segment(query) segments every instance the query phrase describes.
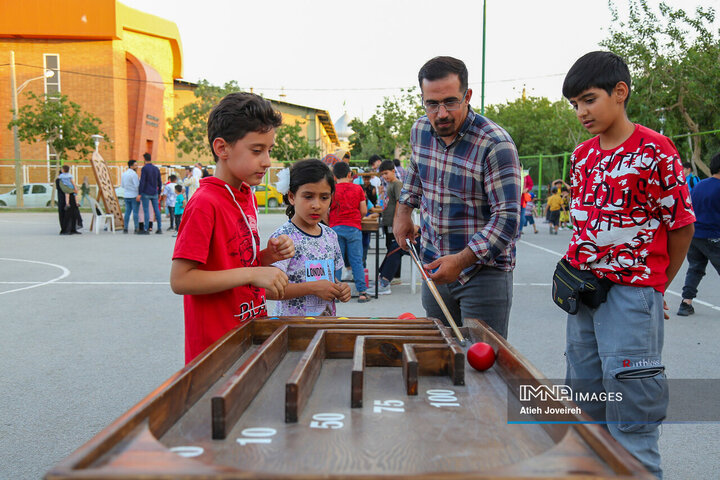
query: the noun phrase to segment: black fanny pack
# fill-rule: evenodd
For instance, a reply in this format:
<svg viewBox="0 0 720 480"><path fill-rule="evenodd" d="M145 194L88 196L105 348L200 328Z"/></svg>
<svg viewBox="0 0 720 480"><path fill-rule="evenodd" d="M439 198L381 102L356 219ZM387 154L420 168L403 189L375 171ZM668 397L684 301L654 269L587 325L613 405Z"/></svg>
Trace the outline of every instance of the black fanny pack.
<svg viewBox="0 0 720 480"><path fill-rule="evenodd" d="M563 258L558 262L553 276L552 291L552 296L554 303L570 314L578 313L579 301L592 308L596 308L607 299L607 294L614 283L606 279L599 279L590 271L577 269Z"/></svg>

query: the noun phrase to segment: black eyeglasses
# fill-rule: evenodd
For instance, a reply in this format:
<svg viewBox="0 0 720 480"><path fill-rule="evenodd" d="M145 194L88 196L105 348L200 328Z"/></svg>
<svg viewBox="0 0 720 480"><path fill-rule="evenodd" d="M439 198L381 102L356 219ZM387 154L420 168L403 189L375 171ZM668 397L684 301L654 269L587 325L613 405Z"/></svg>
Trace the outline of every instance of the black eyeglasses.
<svg viewBox="0 0 720 480"><path fill-rule="evenodd" d="M441 102L431 101L424 101L423 106L424 110L428 113L434 113L438 112L441 106L444 106L447 111L454 111L459 109L462 105L464 100L467 93L467 89L463 94L461 99L457 99L446 101Z"/></svg>

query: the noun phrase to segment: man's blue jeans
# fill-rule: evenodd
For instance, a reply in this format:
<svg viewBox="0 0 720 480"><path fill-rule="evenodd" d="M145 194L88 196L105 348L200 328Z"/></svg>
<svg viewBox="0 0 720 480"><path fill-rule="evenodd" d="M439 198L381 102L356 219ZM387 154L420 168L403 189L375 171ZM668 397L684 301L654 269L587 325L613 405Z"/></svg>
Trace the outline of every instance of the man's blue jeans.
<svg viewBox="0 0 720 480"><path fill-rule="evenodd" d="M705 274L708 260L720 275L720 238L713 239L693 238L687 254L687 259L689 264L682 293L682 299L694 299L697 295L697 288L702 278Z"/></svg>
<svg viewBox="0 0 720 480"><path fill-rule="evenodd" d="M131 213L132 213L134 219L135 231L139 230L139 203L134 196L130 198L125 198L124 230L128 230L129 225L129 221Z"/></svg>
<svg viewBox="0 0 720 480"><path fill-rule="evenodd" d="M503 337L507 339L508 326L513 290L513 273L490 267L484 267L463 285L456 281L449 284L436 284L437 289L457 325L462 326L464 318L482 319L494 330ZM441 320L445 325L449 325L441 309L426 284L422 286L422 303L427 315Z"/></svg>
<svg viewBox="0 0 720 480"><path fill-rule="evenodd" d="M157 222L157 231L161 231L161 214L158 201L158 195L152 195L142 194L141 197L142 204L145 217L144 226L144 230L147 231L149 230L150 217L148 207L151 202L155 213L155 217Z"/></svg>
<svg viewBox="0 0 720 480"><path fill-rule="evenodd" d="M610 434L652 473L661 479L660 456L658 447L659 425L665 417L669 399L669 393L661 357L664 332L663 295L650 287L636 287L615 285L609 290L607 300L595 310L581 303L577 315L567 315L566 358L567 364L566 383L573 391L600 395L611 394L615 399L621 393L622 401L577 401L578 405L596 421L605 422Z"/></svg>
<svg viewBox="0 0 720 480"><path fill-rule="evenodd" d="M337 233L339 245L344 257L347 256L349 262L352 269L355 285L358 293L363 293L367 291L367 286L365 282L363 263L362 231L355 227L340 225L331 228Z"/></svg>

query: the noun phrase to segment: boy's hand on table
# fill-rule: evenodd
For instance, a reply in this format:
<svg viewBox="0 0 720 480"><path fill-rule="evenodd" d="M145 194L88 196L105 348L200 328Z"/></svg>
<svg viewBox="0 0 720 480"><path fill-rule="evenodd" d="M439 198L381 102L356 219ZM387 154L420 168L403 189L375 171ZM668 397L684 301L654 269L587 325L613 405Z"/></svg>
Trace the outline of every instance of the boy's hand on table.
<svg viewBox="0 0 720 480"><path fill-rule="evenodd" d="M295 251L294 243L288 235L281 235L275 238L271 238L268 242L267 247L267 253L269 253L268 259L268 264L294 257Z"/></svg>
<svg viewBox="0 0 720 480"><path fill-rule="evenodd" d="M252 286L265 288L267 297L273 300L278 300L283 298L285 289L288 284L288 277L283 271L275 267L254 267Z"/></svg>
<svg viewBox="0 0 720 480"><path fill-rule="evenodd" d="M348 302L351 298L351 291L350 286L346 283L339 281L334 284L337 286L337 294L336 298L344 303Z"/></svg>

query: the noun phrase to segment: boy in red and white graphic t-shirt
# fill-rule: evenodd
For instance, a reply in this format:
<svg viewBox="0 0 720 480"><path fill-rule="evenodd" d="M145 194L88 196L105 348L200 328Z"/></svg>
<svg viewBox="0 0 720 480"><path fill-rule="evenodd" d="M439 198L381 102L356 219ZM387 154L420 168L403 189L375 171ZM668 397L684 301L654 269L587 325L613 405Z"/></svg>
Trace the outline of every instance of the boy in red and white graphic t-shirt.
<svg viewBox="0 0 720 480"><path fill-rule="evenodd" d="M257 224L257 208L251 186L260 184L270 163L269 153L274 144L275 129L281 124L281 117L264 98L248 93L233 93L224 97L211 113L208 120L208 136L216 163L215 175L201 180L200 185L185 208L174 251L170 283L175 293L184 295L185 325L185 358L187 364L229 331L251 318L267 315L264 298L281 299L288 281L286 274L271 264L294 256L294 244L287 235L269 240L266 249L261 250Z"/></svg>
<svg viewBox="0 0 720 480"><path fill-rule="evenodd" d="M629 69L621 58L610 52L592 52L580 58L568 72L563 85L563 94L576 110L578 119L588 131L596 136L578 146L572 156L572 199L570 207L574 231L565 259L580 270L589 270L609 287L606 301L596 308L581 304L576 315L568 315L566 347L567 366L566 383L575 392L582 392L595 401L578 401L579 406L597 422L605 423L609 432L654 475L662 477L658 444L658 426L665 417L668 401L668 390L661 356L663 343L663 293L681 266L693 234L694 216L677 149L667 137L629 121L625 110L631 89Z"/></svg>

